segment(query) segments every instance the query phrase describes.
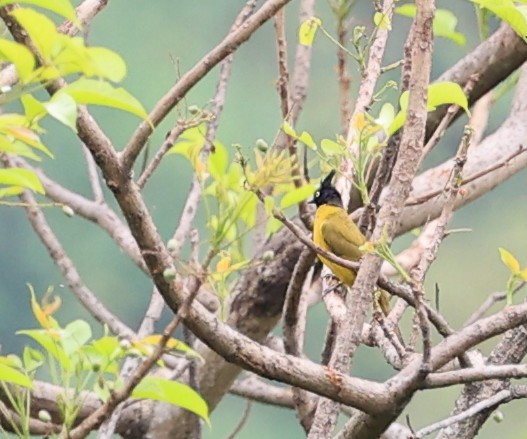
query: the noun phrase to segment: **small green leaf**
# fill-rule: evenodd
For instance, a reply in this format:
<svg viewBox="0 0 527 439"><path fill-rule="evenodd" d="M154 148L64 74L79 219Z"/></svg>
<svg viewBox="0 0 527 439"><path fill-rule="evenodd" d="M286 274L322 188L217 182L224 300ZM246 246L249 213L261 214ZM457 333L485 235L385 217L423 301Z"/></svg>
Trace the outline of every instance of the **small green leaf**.
<svg viewBox="0 0 527 439"><path fill-rule="evenodd" d="M304 130L298 138L299 141L303 143L308 147L313 150L317 150L317 146L312 137L308 132L305 131Z"/></svg>
<svg viewBox="0 0 527 439"><path fill-rule="evenodd" d="M320 19L315 17L311 17L303 22L300 26L298 36L300 44L306 46L312 46L316 33L318 29L322 23Z"/></svg>
<svg viewBox="0 0 527 439"><path fill-rule="evenodd" d="M208 161L208 169L211 175L217 180L221 179L224 175L227 169L228 165L228 158L229 158L227 150L220 142L214 142L214 151L209 154Z"/></svg>
<svg viewBox="0 0 527 439"><path fill-rule="evenodd" d="M76 122L77 118L77 105L74 99L66 93L55 93L48 102L41 104L48 114L74 131L77 132Z"/></svg>
<svg viewBox="0 0 527 439"><path fill-rule="evenodd" d="M289 122L285 121L283 121L282 128L283 132L288 135L294 138L296 138L298 137L296 132L295 130Z"/></svg>
<svg viewBox="0 0 527 439"><path fill-rule="evenodd" d="M64 329L62 334L61 341L63 347L66 354L70 355L75 352L89 341L92 336L91 328L88 323L82 320L78 319L69 323Z"/></svg>
<svg viewBox="0 0 527 439"><path fill-rule="evenodd" d="M120 82L126 75L127 69L126 64L120 55L109 49L102 47L88 47L86 50L93 69L93 75L103 77L115 82Z"/></svg>
<svg viewBox="0 0 527 439"><path fill-rule="evenodd" d="M387 133L389 128L393 122L395 118L395 110L392 104L386 102L381 108L378 119L375 119L375 123L383 127L383 128Z"/></svg>
<svg viewBox="0 0 527 439"><path fill-rule="evenodd" d="M280 204L281 209L285 209L301 202L312 196L315 190L315 186L311 184L307 184L305 185L294 189L286 193L281 199Z"/></svg>
<svg viewBox="0 0 527 439"><path fill-rule="evenodd" d="M208 408L206 403L200 395L190 387L182 383L175 381L163 378L149 376L144 378L134 389L131 396L137 398L143 399L144 398L169 403L181 407L198 415L210 425L208 414Z"/></svg>
<svg viewBox="0 0 527 439"><path fill-rule="evenodd" d="M499 248L500 256L501 260L508 269L510 270L512 274L518 274L520 271L520 265L518 261L510 252L503 248Z"/></svg>
<svg viewBox="0 0 527 439"><path fill-rule="evenodd" d="M64 369L69 370L71 367L71 362L68 354L64 350L60 341L61 335L60 330L34 329L32 330L25 330L17 331L16 334L27 335L37 342L46 352L55 358Z"/></svg>
<svg viewBox="0 0 527 439"><path fill-rule="evenodd" d="M452 82L440 82L432 84L428 87L428 111L433 111L437 106L447 104L455 104L464 109L469 116L470 112L468 108L468 100L462 88L459 84Z"/></svg>
<svg viewBox="0 0 527 439"><path fill-rule="evenodd" d="M471 0L482 8L486 8L512 27L522 39L526 40L527 34L527 20L524 8L516 6L513 1L509 0L495 1L497 0Z"/></svg>
<svg viewBox="0 0 527 439"><path fill-rule="evenodd" d="M33 386L32 382L28 377L17 370L4 364L0 363L0 381L4 382L8 382L28 388L32 388Z"/></svg>
<svg viewBox="0 0 527 439"><path fill-rule="evenodd" d="M345 148L340 144L330 139L322 139L321 142L321 148L325 155L328 156L333 156L335 155L340 156L345 152Z"/></svg>
<svg viewBox="0 0 527 439"><path fill-rule="evenodd" d="M24 157L37 161L41 161L41 157L36 154L32 148L20 141L16 140L10 140L5 136L0 134L0 151L19 156Z"/></svg>
<svg viewBox="0 0 527 439"><path fill-rule="evenodd" d="M526 267L518 273L518 275L522 280L527 282L527 267Z"/></svg>
<svg viewBox="0 0 527 439"><path fill-rule="evenodd" d="M434 36L442 37L448 39L449 39L459 45L464 45L466 41L465 35L455 30L458 22L456 15L449 10L445 9L437 9L434 17L433 28ZM409 17L415 17L416 11L416 4L405 4L395 9L395 12L401 15Z"/></svg>
<svg viewBox="0 0 527 439"><path fill-rule="evenodd" d="M23 353L23 366L26 371L30 372L37 369L44 364L45 360L44 354L40 351L25 345Z"/></svg>
<svg viewBox="0 0 527 439"><path fill-rule="evenodd" d="M31 77L35 67L35 59L31 51L21 44L0 37L0 58L4 59L14 64L21 80L24 82Z"/></svg>
<svg viewBox="0 0 527 439"><path fill-rule="evenodd" d="M9 168L5 169L0 169L0 184L11 186L15 186L30 189L37 193L44 194L45 192L43 187L40 181L34 172L26 169L18 168Z"/></svg>
<svg viewBox="0 0 527 439"><path fill-rule="evenodd" d="M138 116L144 119L148 119L148 115L139 101L123 88L115 88L108 83L101 80L97 80L81 78L61 89L58 93L60 94L64 93L69 95L79 104L89 104L100 105L114 108L129 112Z"/></svg>
<svg viewBox="0 0 527 439"><path fill-rule="evenodd" d="M31 123L35 123L42 117L46 114L46 110L41 102L28 93L21 96L21 100L24 110L25 116Z"/></svg>
<svg viewBox="0 0 527 439"><path fill-rule="evenodd" d="M380 12L376 12L374 15L374 23L379 29L386 30L390 30L392 29L391 22L389 17L386 13Z"/></svg>
<svg viewBox="0 0 527 439"><path fill-rule="evenodd" d="M0 0L0 7L11 4L16 3L22 3L29 4L47 9L75 23L78 23L78 20L76 16L75 10L71 4L70 0L55 0L51 1L47 0Z"/></svg>
<svg viewBox="0 0 527 439"><path fill-rule="evenodd" d="M40 54L46 61L51 61L55 42L58 37L58 33L54 23L44 15L32 9L22 8L18 8L11 11L10 12L25 30ZM42 1L45 3L53 3L48 1Z"/></svg>

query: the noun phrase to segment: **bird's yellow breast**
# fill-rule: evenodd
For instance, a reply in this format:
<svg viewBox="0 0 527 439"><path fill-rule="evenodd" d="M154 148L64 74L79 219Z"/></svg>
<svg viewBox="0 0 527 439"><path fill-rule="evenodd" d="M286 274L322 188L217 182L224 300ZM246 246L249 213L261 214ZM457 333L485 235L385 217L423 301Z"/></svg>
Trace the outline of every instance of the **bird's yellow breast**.
<svg viewBox="0 0 527 439"><path fill-rule="evenodd" d="M355 255L340 254L330 244L324 236L323 229L328 229L326 222L331 222L331 228L342 228L343 241L347 239L357 248L364 243L364 238L356 226L341 207L330 205L322 205L317 208L315 216L313 232L313 241L322 248L348 260L359 260ZM318 255L319 259L327 266L340 281L351 287L356 277L356 272L330 261L322 256Z"/></svg>

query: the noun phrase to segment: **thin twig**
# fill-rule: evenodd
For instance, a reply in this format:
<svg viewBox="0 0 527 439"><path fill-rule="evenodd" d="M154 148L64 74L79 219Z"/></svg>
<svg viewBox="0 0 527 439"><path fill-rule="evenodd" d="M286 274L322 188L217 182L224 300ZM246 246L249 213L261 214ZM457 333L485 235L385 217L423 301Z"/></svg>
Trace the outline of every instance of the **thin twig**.
<svg viewBox="0 0 527 439"><path fill-rule="evenodd" d="M108 326L112 332L118 335L129 338L134 336L134 331L126 325L111 312L104 305L97 297L84 283L75 265L69 257L47 222L44 215L38 206L34 197L29 191L25 191L19 196L25 204L27 216L33 228L57 266L66 282L76 297L94 318L102 324Z"/></svg>
<svg viewBox="0 0 527 439"><path fill-rule="evenodd" d="M439 422L433 424L420 430L415 433L415 439L420 439L433 432L468 418L482 411L496 407L500 404L514 399L514 395L512 389L510 390L503 390L488 398L473 405L468 409L462 412L445 419ZM527 395L524 395L520 397L527 397Z"/></svg>
<svg viewBox="0 0 527 439"><path fill-rule="evenodd" d="M125 174L129 172L153 130L184 97L186 93L220 62L231 54L243 43L248 40L255 31L268 20L275 15L277 11L287 4L290 0L267 0L259 10L246 20L245 24L234 32L228 34L226 38L200 60L195 66L182 76L178 82L161 98L149 114L148 120L141 123L132 136L120 157L120 163Z"/></svg>
<svg viewBox="0 0 527 439"><path fill-rule="evenodd" d="M232 433L226 438L228 439L235 439L246 423L248 421L252 406L252 401L250 400L246 400L245 407L244 412L243 410L242 416Z"/></svg>

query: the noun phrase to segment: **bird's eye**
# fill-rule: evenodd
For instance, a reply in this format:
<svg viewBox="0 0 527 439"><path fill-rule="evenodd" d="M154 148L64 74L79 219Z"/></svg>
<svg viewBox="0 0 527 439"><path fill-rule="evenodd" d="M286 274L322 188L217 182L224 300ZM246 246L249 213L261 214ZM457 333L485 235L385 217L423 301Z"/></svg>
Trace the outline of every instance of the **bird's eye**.
<svg viewBox="0 0 527 439"><path fill-rule="evenodd" d="M315 194L315 198L318 198L320 195L320 191L317 191Z"/></svg>

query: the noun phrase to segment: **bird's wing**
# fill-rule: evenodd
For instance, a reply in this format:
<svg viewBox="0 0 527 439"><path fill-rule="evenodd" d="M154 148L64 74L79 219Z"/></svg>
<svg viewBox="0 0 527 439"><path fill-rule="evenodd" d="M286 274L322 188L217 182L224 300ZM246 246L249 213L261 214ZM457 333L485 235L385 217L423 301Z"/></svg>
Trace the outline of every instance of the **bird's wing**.
<svg viewBox="0 0 527 439"><path fill-rule="evenodd" d="M359 260L363 253L358 249L366 240L358 228L346 214L342 211L342 215L333 215L325 220L321 228L322 235L329 248L335 255L351 260Z"/></svg>

